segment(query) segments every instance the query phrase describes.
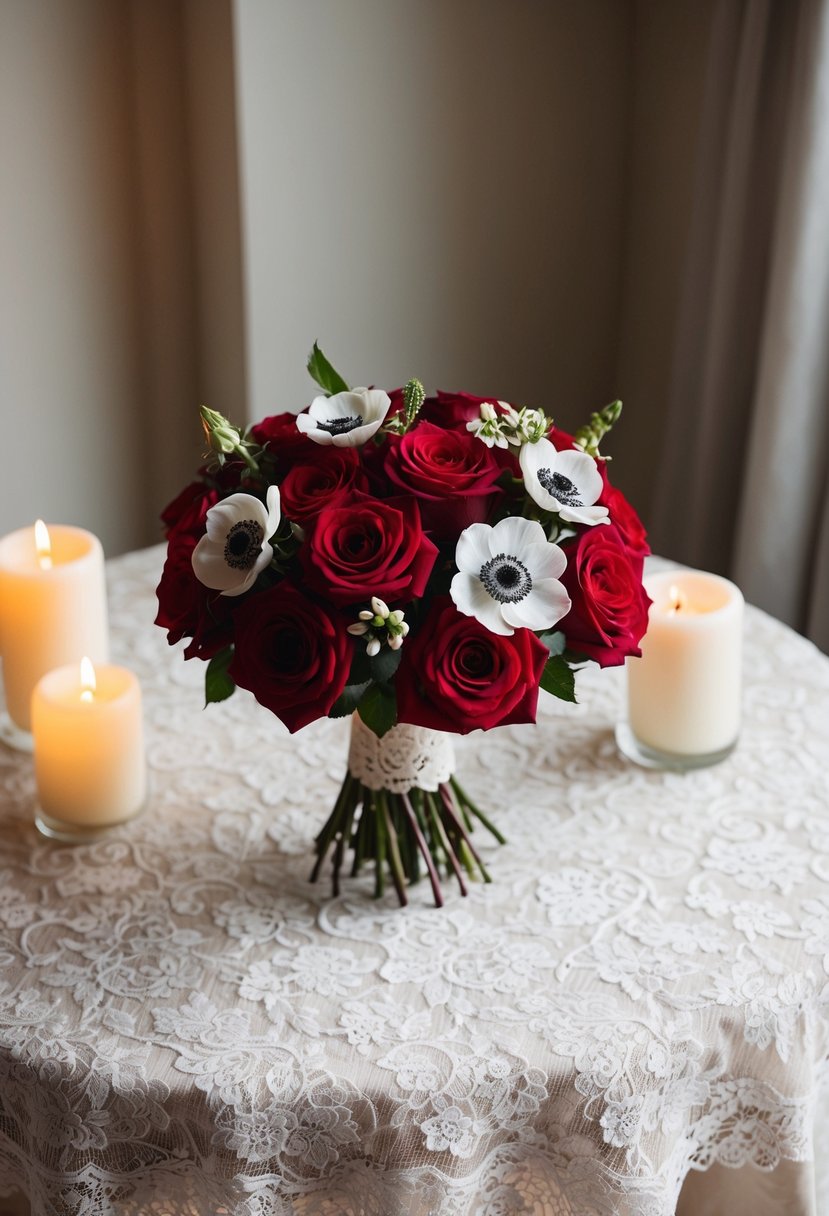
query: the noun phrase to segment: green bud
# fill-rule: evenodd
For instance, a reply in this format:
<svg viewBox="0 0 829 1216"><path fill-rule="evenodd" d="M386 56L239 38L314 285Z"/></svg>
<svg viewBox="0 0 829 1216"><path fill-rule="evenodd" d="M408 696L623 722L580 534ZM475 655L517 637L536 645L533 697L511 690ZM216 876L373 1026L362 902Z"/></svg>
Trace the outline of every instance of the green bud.
<svg viewBox="0 0 829 1216"><path fill-rule="evenodd" d="M425 390L423 384L417 379L413 378L408 381L404 387L403 392L405 414L407 427L411 426L415 420L425 400Z"/></svg>
<svg viewBox="0 0 829 1216"><path fill-rule="evenodd" d="M240 431L219 413L204 406L200 406L200 414L206 440L209 445L214 451L224 454L229 454L237 450L240 444L241 436Z"/></svg>
<svg viewBox="0 0 829 1216"><path fill-rule="evenodd" d="M600 457L599 446L604 436L610 431L622 413L622 403L619 399L612 402L599 411L592 414L589 422L577 431L574 438L577 445L586 453L596 458Z"/></svg>

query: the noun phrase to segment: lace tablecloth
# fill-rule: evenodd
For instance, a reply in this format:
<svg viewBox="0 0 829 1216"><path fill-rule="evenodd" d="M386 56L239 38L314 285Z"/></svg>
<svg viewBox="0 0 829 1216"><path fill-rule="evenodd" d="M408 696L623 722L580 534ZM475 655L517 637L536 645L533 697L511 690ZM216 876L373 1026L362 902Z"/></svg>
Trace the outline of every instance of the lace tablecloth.
<svg viewBox="0 0 829 1216"><path fill-rule="evenodd" d="M94 846L60 846L40 839L32 826L32 758L0 748L0 1195L24 1190L37 1216L208 1216L518 1216L666 1216L670 1213L813 1213L815 1105L829 1038L829 663L810 644L754 609L747 616L745 730L738 752L721 766L687 775L646 772L619 758L612 737L624 690L620 671L580 673L577 708L544 699L539 724L468 737L458 744L458 773L474 798L493 810L510 843L499 849L477 832L495 880L462 899L447 881L447 907L434 909L428 882L413 890L409 908L371 900L372 878L348 881L334 900L327 884L309 885L310 841L327 813L345 766L348 723L320 721L293 737L245 693L202 711L203 665L185 662L151 623L163 551L157 548L110 563L115 658L139 673L145 697L153 797L144 816Z"/></svg>

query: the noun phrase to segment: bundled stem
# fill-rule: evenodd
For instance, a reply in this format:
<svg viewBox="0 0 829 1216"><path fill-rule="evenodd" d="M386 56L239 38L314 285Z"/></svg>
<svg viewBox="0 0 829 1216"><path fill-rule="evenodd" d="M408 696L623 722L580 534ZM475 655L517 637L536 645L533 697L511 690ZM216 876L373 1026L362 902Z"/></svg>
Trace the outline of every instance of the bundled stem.
<svg viewBox="0 0 829 1216"><path fill-rule="evenodd" d="M353 849L351 875L357 875L365 863L374 861L375 899L383 896L387 877L392 881L401 906L408 903L406 887L420 880L422 859L429 877L436 907L444 904L439 872L455 876L462 896L469 893L463 871L471 878L491 882L490 876L470 838L474 819L480 821L501 844L505 840L452 777L433 792L414 787L404 794L369 789L348 772L341 787L332 812L315 841L317 859L310 880L316 882L327 857L332 851L332 894L339 895L341 869L346 850Z"/></svg>

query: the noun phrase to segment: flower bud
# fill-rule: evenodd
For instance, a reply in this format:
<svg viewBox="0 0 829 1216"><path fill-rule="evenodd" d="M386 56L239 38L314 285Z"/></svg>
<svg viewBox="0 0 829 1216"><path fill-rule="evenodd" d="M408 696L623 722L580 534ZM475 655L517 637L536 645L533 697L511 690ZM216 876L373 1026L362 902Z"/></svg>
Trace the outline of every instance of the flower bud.
<svg viewBox="0 0 829 1216"><path fill-rule="evenodd" d="M241 439L241 435L238 429L219 413L204 406L200 406L200 414L206 440L214 451L228 455L238 449Z"/></svg>
<svg viewBox="0 0 829 1216"><path fill-rule="evenodd" d="M396 651L402 646L403 640L403 635L395 635L388 638L388 644L391 650Z"/></svg>
<svg viewBox="0 0 829 1216"><path fill-rule="evenodd" d="M370 602L373 611L375 615L380 617L383 622L389 615L389 609L383 600L377 597L372 597Z"/></svg>
<svg viewBox="0 0 829 1216"><path fill-rule="evenodd" d="M366 648L366 652L369 657L375 656L381 649L381 641L375 637L369 641Z"/></svg>

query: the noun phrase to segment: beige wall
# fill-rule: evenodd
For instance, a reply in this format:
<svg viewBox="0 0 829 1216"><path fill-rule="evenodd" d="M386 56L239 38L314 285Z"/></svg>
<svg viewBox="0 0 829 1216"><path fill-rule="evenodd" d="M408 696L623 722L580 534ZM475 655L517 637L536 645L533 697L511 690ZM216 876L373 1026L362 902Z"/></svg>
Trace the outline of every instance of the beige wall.
<svg viewBox="0 0 829 1216"><path fill-rule="evenodd" d="M37 517L84 525L99 534L109 555L159 539L158 512L196 467L202 449L197 410L200 399L244 410L241 278L231 8L226 0L0 0L0 429L8 455L0 485L0 535Z"/></svg>
<svg viewBox="0 0 829 1216"><path fill-rule="evenodd" d="M141 397L136 343L137 317L132 244L132 195L136 184L130 151L131 117L124 81L130 76L126 8L103 0L33 0L29 3L6 0L0 7L0 422L5 457L0 485L0 532L31 522L35 515L94 528L111 552L142 539L143 478L134 458L140 439Z"/></svg>
<svg viewBox="0 0 829 1216"><path fill-rule="evenodd" d="M674 350L674 336L686 266L686 248L692 214L697 135L700 122L714 0L634 0L632 32L631 112L624 234L624 274L619 321L619 351L614 390L625 402L625 414L608 450L614 453L613 477L650 521L657 465L661 453Z"/></svg>
<svg viewBox="0 0 829 1216"><path fill-rule="evenodd" d="M416 374L430 387L463 388L548 406L569 422L613 396L624 235L624 189L630 90L630 6L617 0L487 3L478 0L348 0L236 0L235 13L243 179L250 416L306 405L312 390L303 365L315 337L350 381L395 385Z"/></svg>
<svg viewBox="0 0 829 1216"><path fill-rule="evenodd" d="M347 0L11 0L0 0L0 419L8 458L0 487L0 534L41 515L94 528L110 554L157 539L157 513L200 459L196 407L201 400L239 419L305 405L312 390L303 363L316 337L349 379L392 385L416 373L431 387L461 387L546 406L566 426L617 394L626 400L625 420L612 444L617 478L647 515L672 353L711 0L510 0Z"/></svg>

